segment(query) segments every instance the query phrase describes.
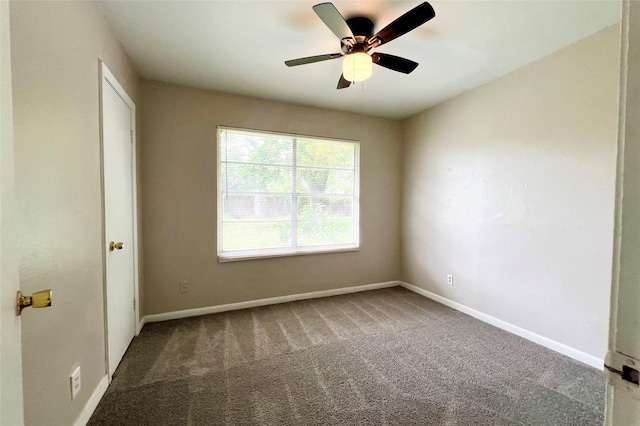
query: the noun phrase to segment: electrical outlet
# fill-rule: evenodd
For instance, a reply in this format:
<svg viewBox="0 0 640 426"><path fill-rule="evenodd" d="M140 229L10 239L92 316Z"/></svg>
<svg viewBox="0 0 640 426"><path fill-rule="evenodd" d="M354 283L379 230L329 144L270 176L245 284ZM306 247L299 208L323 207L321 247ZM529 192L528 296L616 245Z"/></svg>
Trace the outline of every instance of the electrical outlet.
<svg viewBox="0 0 640 426"><path fill-rule="evenodd" d="M187 293L189 292L188 281L181 281L179 284L179 292L182 293Z"/></svg>
<svg viewBox="0 0 640 426"><path fill-rule="evenodd" d="M447 284L452 285L453 285L453 276L452 274L448 274L447 277Z"/></svg>
<svg viewBox="0 0 640 426"><path fill-rule="evenodd" d="M81 371L79 365L70 377L71 399L75 399L81 388Z"/></svg>

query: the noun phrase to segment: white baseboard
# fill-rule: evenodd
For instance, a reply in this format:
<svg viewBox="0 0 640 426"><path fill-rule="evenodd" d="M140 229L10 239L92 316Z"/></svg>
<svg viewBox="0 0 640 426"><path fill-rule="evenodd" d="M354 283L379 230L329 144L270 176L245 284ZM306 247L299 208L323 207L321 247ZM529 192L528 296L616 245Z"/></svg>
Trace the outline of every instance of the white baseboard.
<svg viewBox="0 0 640 426"><path fill-rule="evenodd" d="M78 417L74 423L74 426L86 426L99 403L101 399L104 395L107 389L109 384L109 380L106 374L101 380L97 386Z"/></svg>
<svg viewBox="0 0 640 426"><path fill-rule="evenodd" d="M148 315L143 318L141 324L203 315L269 305L301 300L325 297L353 293L398 286L402 283L398 281L386 282L357 286L320 291L298 294L262 299L221 305L155 314Z"/></svg>
<svg viewBox="0 0 640 426"><path fill-rule="evenodd" d="M400 282L401 286L416 293L471 316L482 321L541 345L574 359L584 363L600 370L604 370L604 360L558 342L519 327L476 310L469 307L418 287L404 282Z"/></svg>
<svg viewBox="0 0 640 426"><path fill-rule="evenodd" d="M138 323L138 324L136 332L136 336L138 336L139 335L147 320L146 317L143 317Z"/></svg>

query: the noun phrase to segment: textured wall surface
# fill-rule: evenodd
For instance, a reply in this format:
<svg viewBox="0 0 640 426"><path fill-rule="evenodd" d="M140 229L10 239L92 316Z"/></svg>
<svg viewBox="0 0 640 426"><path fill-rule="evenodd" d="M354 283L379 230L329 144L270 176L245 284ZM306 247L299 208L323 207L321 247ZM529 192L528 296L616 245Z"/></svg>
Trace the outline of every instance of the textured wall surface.
<svg viewBox="0 0 640 426"><path fill-rule="evenodd" d="M137 76L129 64L127 57L96 4L89 2L12 2L10 7L15 139L15 160L18 215L18 243L22 292L28 294L47 288L53 289L53 304L51 308L25 311L22 316L25 413L26 423L32 425L72 425L99 382L105 375L102 245L99 110L99 57L103 60L135 101L137 97ZM82 369L82 389L74 401L70 397L69 376L78 365Z"/></svg>
<svg viewBox="0 0 640 426"><path fill-rule="evenodd" d="M399 232L401 129L397 121L244 97L153 82L145 81L141 84L142 101L143 171L145 313L151 314L394 280L400 276ZM216 125L357 140L361 141L360 251L353 252L297 256L225 263L217 263L216 240ZM190 293L179 294L178 287L180 280L189 281Z"/></svg>
<svg viewBox="0 0 640 426"><path fill-rule="evenodd" d="M616 153L619 56L619 26L613 26L502 78L406 120L404 126L402 228L403 280L507 322L600 358L604 357L607 341L611 269ZM454 274L454 286L447 285L447 274Z"/></svg>

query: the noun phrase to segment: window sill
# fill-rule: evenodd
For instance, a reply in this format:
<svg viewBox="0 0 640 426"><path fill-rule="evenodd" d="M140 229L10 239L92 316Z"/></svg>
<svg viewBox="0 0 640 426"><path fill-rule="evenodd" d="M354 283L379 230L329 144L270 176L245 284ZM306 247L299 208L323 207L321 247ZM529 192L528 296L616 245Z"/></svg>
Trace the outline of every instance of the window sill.
<svg viewBox="0 0 640 426"><path fill-rule="evenodd" d="M240 261L264 259L286 257L321 254L327 254L349 252L356 252L360 250L360 247L347 247L343 248L313 249L293 252L287 251L255 254L257 253L247 254L241 254L218 256L218 263L223 263Z"/></svg>

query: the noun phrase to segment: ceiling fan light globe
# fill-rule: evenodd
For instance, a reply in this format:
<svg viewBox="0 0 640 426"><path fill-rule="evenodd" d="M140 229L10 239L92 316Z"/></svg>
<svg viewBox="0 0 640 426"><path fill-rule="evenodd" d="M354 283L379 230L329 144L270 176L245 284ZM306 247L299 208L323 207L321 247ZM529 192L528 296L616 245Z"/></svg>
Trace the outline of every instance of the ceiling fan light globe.
<svg viewBox="0 0 640 426"><path fill-rule="evenodd" d="M343 74L345 79L354 83L363 81L369 78L372 74L372 59L370 55L364 52L356 52L345 56L343 60Z"/></svg>

